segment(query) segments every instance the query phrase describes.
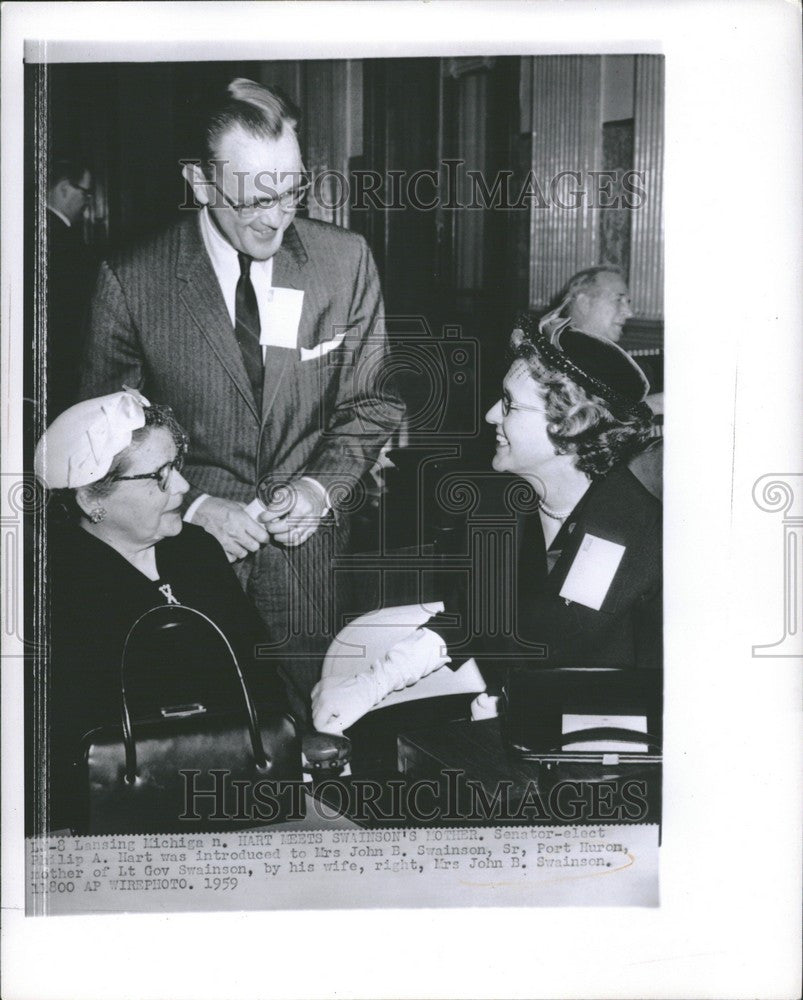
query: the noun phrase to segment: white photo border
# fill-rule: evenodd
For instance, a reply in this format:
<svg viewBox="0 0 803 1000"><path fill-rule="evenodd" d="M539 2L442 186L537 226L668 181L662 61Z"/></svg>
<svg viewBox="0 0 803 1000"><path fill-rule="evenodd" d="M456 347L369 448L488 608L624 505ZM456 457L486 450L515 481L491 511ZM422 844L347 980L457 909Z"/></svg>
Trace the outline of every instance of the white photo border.
<svg viewBox="0 0 803 1000"><path fill-rule="evenodd" d="M23 915L22 668L11 637L3 636L3 997L64 997L467 996L792 996L797 993L799 952L800 659L753 658L752 647L779 637L784 596L781 523L753 503L753 484L763 474L800 472L800 294L796 277L801 235L800 46L797 8L780 0L759 3L465 3L431 0L427 3L5 4L2 14L2 386L4 415L22 393L22 59L25 39L47 39L46 58L144 59L313 58L466 54L663 53L666 57L666 537L665 556L666 748L661 907L655 910L499 910L237 913L26 919ZM22 450L18 424L3 419L3 473L20 470Z"/></svg>

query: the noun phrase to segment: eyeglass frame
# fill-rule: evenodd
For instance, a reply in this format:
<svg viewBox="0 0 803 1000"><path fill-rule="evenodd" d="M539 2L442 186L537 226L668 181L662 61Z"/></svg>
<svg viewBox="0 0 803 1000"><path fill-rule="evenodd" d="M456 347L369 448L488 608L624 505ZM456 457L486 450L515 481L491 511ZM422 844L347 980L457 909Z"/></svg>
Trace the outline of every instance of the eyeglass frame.
<svg viewBox="0 0 803 1000"><path fill-rule="evenodd" d="M79 184L76 184L70 181L70 185L75 189L79 191L83 194L86 199L91 199L94 195L94 188L91 186L86 187Z"/></svg>
<svg viewBox="0 0 803 1000"><path fill-rule="evenodd" d="M159 488L162 493L167 493L170 480L173 471L181 473L184 466L185 458L185 454L182 449L173 460L165 463L153 472L124 476L115 475L112 480L116 482L123 481L128 481L152 479L156 481ZM165 474L164 470L168 470Z"/></svg>
<svg viewBox="0 0 803 1000"><path fill-rule="evenodd" d="M205 178L223 198L229 208L234 211L240 219L254 217L261 212L270 210L276 207L286 214L297 210L304 196L313 184L307 175L303 174L304 179L299 187L292 188L280 195L275 195L262 199L258 199L252 204L235 203L212 178ZM291 197L292 203L284 204L283 200L287 198Z"/></svg>
<svg viewBox="0 0 803 1000"><path fill-rule="evenodd" d="M508 416L512 410L520 410L536 412L544 414L547 412L544 409L530 405L516 403L511 400L509 394L503 391L500 400L503 416Z"/></svg>

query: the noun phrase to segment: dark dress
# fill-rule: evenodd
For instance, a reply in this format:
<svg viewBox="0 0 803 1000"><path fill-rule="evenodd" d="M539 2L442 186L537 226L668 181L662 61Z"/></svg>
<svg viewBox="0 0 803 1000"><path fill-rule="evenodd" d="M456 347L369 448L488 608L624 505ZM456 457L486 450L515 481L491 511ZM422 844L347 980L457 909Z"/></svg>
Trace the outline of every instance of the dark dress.
<svg viewBox="0 0 803 1000"><path fill-rule="evenodd" d="M555 667L658 668L661 664L662 640L661 617L662 577L662 503L626 465L620 465L592 483L563 525L547 551L538 513L519 517L516 526L516 557L512 626L506 633L466 643L466 632L476 634L479 629L471 628L471 608L466 605L460 626L449 626L441 615L428 624L444 637L455 660L465 659L457 651L476 656L492 690L500 684L507 666ZM623 546L624 554L598 611L560 595L566 578L587 535ZM481 576L484 567L477 566L474 572ZM475 592L478 588L477 580L471 580Z"/></svg>
<svg viewBox="0 0 803 1000"><path fill-rule="evenodd" d="M286 690L271 664L258 660L257 645L267 641L264 627L238 583L221 547L213 537L197 526L185 525L180 535L164 539L155 546L159 581L149 580L111 547L77 526L49 531L46 555L50 602L49 625L49 676L45 699L48 706L50 829L72 826L77 789L74 762L83 736L98 726L120 726L120 664L124 643L131 626L146 610L169 603L168 592L177 601L207 615L223 632L231 644L256 703L272 710L287 711ZM175 682L187 692L182 702L211 699L216 708L235 708L242 698L232 669L193 678L191 673Z"/></svg>
<svg viewBox="0 0 803 1000"><path fill-rule="evenodd" d="M640 668L659 667L661 658L661 543L662 505L624 465L612 469L606 476L593 482L546 552L538 514L533 516L532 531L525 524L522 537L531 539L527 552L521 551L522 562L531 569L529 579L520 586L519 603L522 634L531 641L543 643L545 666ZM559 595L587 536L624 546L624 553L599 610Z"/></svg>
<svg viewBox="0 0 803 1000"><path fill-rule="evenodd" d="M471 557L471 571L458 570L456 584L427 592L428 600L445 600L446 612L434 616L426 624L443 638L455 668L474 656L491 694L508 693L508 717L534 718L541 698L540 685L566 676L565 668L609 668L604 681L598 681L588 695L596 714L614 713L623 688L625 704L644 701L644 690L653 703L660 698L662 645L662 505L641 469L638 475L622 464L591 484L547 550L539 514L515 516L508 500L491 493L490 484L507 482L500 477L479 480L477 494L484 490L486 505L473 517L472 534L463 540ZM356 775L396 766L396 734L420 728L433 728L467 715L472 695L415 701L369 713L345 733L353 739L352 770ZM567 575L587 534L626 548L599 611L559 596ZM504 540L511 531L511 561ZM568 680L569 685L583 685L583 677ZM476 552L493 553L484 562ZM624 714L643 714L635 709Z"/></svg>

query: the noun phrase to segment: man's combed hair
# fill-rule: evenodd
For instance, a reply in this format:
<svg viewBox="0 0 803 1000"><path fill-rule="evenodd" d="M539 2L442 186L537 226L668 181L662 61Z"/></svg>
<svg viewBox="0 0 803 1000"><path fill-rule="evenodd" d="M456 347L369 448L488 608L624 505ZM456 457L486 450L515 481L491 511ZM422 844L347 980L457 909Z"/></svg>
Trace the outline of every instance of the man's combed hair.
<svg viewBox="0 0 803 1000"><path fill-rule="evenodd" d="M617 464L628 461L643 448L650 435L651 416L640 410L623 417L615 417L603 400L588 393L563 373L547 367L532 341L525 339L513 348L514 357L526 361L532 377L543 390L548 422L547 433L557 453L574 455L576 467L592 479L603 477Z"/></svg>
<svg viewBox="0 0 803 1000"><path fill-rule="evenodd" d="M599 265L582 270L575 274L569 281L561 296L564 303L569 304L573 302L579 294L592 292L596 287L598 277L602 274L612 274L624 280L624 273L620 268L612 265Z"/></svg>
<svg viewBox="0 0 803 1000"><path fill-rule="evenodd" d="M60 181L65 179L74 186L78 186L86 173L91 171L89 164L80 156L69 156L56 154L48 163L48 190L56 186Z"/></svg>
<svg viewBox="0 0 803 1000"><path fill-rule="evenodd" d="M269 88L246 78L237 78L229 83L224 92L208 108L202 128L202 155L205 168L217 157L220 137L229 130L238 126L258 138L276 140L281 136L285 127L297 130L300 119L300 110L279 88Z"/></svg>
<svg viewBox="0 0 803 1000"><path fill-rule="evenodd" d="M583 270L574 274L567 284L553 300L549 309L543 316L541 320L548 334L554 326L569 315L572 306L581 293L592 294L596 291L598 277L602 274L612 274L626 281L624 273L620 268L612 265L598 265Z"/></svg>

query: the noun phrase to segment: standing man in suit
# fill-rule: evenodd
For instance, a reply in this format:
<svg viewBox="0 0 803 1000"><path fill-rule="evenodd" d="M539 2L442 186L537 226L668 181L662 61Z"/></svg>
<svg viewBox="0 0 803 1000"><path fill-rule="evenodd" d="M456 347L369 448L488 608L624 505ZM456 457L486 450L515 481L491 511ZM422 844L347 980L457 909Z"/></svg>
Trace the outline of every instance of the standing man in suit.
<svg viewBox="0 0 803 1000"><path fill-rule="evenodd" d="M337 509L399 425L404 407L382 374L387 354L380 287L372 256L362 237L327 224L295 217L307 183L296 132L298 112L283 96L250 80L233 80L205 118L200 159L183 161L183 174L201 207L160 235L103 264L94 297L81 394L87 398L130 385L173 407L191 439L185 474L190 484L184 516L209 531L222 545L267 626L286 679L296 693L295 710L308 712L308 694L319 675L322 654L337 625L333 615L332 559L347 543L347 519ZM258 495L266 507L256 512L253 502Z"/></svg>
<svg viewBox="0 0 803 1000"><path fill-rule="evenodd" d="M47 418L48 423L77 399L82 348L82 337L95 271L91 253L84 242L81 223L92 196L92 174L82 158L57 158L51 162L48 181L46 246L47 264L46 278L47 312Z"/></svg>

